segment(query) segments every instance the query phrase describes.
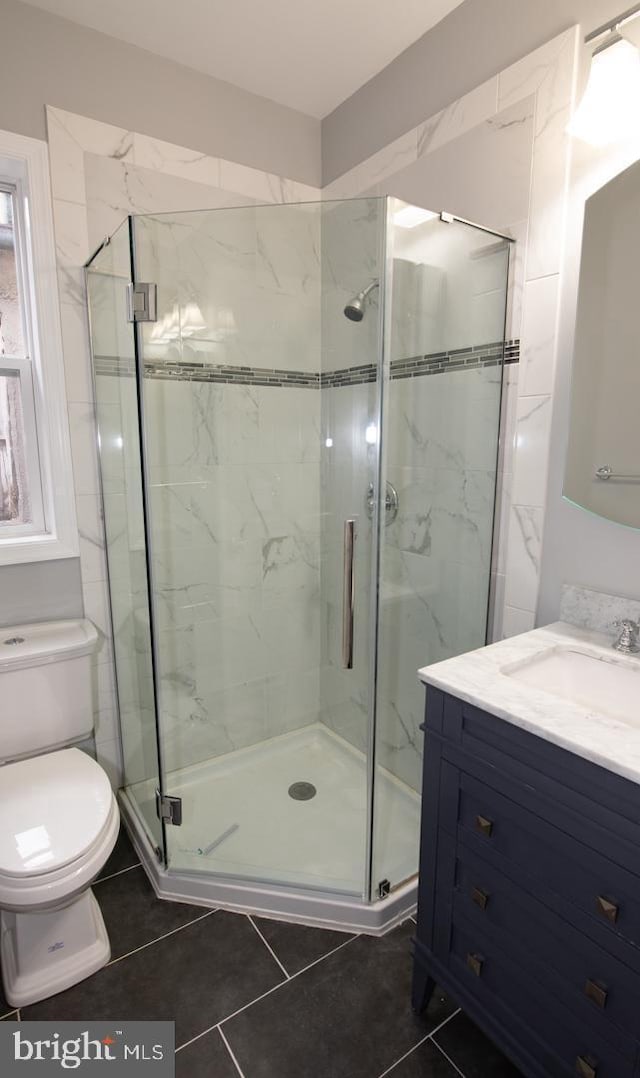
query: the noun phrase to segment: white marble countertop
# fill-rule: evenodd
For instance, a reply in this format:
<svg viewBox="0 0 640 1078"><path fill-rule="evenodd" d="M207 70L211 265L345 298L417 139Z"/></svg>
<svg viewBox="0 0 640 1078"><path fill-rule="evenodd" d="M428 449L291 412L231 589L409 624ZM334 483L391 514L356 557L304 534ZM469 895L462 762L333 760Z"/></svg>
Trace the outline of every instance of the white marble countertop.
<svg viewBox="0 0 640 1078"><path fill-rule="evenodd" d="M640 669L640 657L622 655L612 649L613 636L558 622L421 669L418 673L421 681L479 707L517 726L635 782L640 783L640 692L638 699L638 725L523 683L505 674L503 670L550 649L572 647L598 658Z"/></svg>

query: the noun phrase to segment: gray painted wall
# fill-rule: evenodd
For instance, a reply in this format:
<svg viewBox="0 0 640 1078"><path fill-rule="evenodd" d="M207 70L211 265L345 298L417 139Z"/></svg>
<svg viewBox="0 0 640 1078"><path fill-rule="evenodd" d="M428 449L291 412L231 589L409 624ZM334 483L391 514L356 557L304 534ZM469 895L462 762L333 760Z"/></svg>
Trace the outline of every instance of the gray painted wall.
<svg viewBox="0 0 640 1078"><path fill-rule="evenodd" d="M0 68L0 128L45 139L45 104L49 104L215 156L219 156L319 186L320 178L320 121L105 35L13 0L2 0L0 18L2 61Z"/></svg>
<svg viewBox="0 0 640 1078"><path fill-rule="evenodd" d="M562 494L569 428L571 377L581 246L584 203L577 197L570 199L560 312L556 385L550 449L550 461L542 555L541 585L537 622L543 624L558 618L562 583L578 583L606 592L640 599L640 532L594 515L568 502Z"/></svg>
<svg viewBox="0 0 640 1078"><path fill-rule="evenodd" d="M467 0L325 118L322 123L323 183L328 183L397 137L573 24L579 23L590 29L619 13L626 5L619 0Z"/></svg>
<svg viewBox="0 0 640 1078"><path fill-rule="evenodd" d="M83 608L79 559L65 559L56 561L44 561L0 568L0 626L83 616Z"/></svg>

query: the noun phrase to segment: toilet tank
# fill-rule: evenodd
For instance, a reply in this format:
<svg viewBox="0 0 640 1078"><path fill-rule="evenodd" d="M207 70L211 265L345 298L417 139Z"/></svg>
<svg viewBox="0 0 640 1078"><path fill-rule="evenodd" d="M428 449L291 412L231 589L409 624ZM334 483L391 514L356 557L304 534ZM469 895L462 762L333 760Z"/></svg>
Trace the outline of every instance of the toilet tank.
<svg viewBox="0 0 640 1078"><path fill-rule="evenodd" d="M93 729L93 706L91 672L91 656L97 647L98 634L92 623L84 618L0 628L0 762L33 755L76 742L89 736Z"/></svg>

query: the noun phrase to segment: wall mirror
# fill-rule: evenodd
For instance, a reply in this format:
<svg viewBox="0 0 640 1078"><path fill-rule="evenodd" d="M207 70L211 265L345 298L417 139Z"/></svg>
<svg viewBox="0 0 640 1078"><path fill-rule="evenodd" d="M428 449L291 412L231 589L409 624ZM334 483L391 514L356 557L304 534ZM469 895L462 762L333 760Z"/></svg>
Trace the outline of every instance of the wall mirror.
<svg viewBox="0 0 640 1078"><path fill-rule="evenodd" d="M595 192L586 202L582 246L573 365L569 439L563 496L589 511L627 526L640 528L640 162L636 163Z"/></svg>

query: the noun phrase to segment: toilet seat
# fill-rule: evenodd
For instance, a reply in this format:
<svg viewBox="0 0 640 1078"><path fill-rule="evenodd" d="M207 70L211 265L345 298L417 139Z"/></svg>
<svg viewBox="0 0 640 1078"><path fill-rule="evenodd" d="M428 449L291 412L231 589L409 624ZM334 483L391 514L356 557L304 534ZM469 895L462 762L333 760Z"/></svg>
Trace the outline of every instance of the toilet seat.
<svg viewBox="0 0 640 1078"><path fill-rule="evenodd" d="M70 900L88 886L101 869L116 841L119 824L118 808L106 774L96 762L80 750L71 748L5 765L0 770L0 908L18 910L44 908Z"/></svg>

